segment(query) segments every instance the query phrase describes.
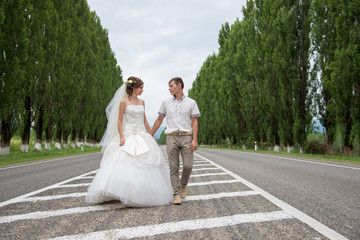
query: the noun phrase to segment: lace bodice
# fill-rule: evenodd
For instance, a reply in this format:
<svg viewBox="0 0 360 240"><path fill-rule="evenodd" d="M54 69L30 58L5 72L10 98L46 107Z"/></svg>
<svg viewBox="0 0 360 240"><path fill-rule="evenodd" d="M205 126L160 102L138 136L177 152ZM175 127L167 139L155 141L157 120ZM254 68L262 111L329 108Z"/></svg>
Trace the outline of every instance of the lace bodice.
<svg viewBox="0 0 360 240"><path fill-rule="evenodd" d="M126 105L124 116L126 121L124 127L123 132L124 130L124 135L126 136L130 134L145 133L146 131L144 124L144 110L145 112L143 105L128 105L127 107Z"/></svg>

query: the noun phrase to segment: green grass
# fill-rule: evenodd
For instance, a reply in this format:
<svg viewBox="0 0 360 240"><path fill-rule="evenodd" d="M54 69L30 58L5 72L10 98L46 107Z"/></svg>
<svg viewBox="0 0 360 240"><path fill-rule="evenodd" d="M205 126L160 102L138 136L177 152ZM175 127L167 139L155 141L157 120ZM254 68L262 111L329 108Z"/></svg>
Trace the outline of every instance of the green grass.
<svg viewBox="0 0 360 240"><path fill-rule="evenodd" d="M20 148L21 146L21 139L18 137L13 137L11 141L10 150L10 155L0 155L0 165L7 165L20 163L52 158L63 157L84 154L89 153L100 152L101 148L90 147L84 146L83 151L79 148L72 149L69 143L69 148L67 149L62 148L61 150L57 150L54 146L54 142L51 143L51 151L45 150L44 142L42 145L42 152L34 151L35 139L31 138L29 146L29 152L25 153L21 152ZM343 163L348 163L358 165L360 165L360 157L348 157L337 155L328 155L308 154L304 154L298 153L296 149L291 153L287 153L286 151L276 152L272 151L260 150L256 151L252 149L242 150L242 148L214 147L206 147L202 146L201 148L207 148L240 151L262 153L267 154L284 156L293 157L304 159L308 159L318 161L329 161Z"/></svg>
<svg viewBox="0 0 360 240"><path fill-rule="evenodd" d="M69 144L68 149L61 148L61 151L54 148L55 143L51 141L51 150L49 151L45 149L44 142L42 145L41 152L36 151L32 149L34 149L35 141L31 139L29 146L29 152L25 153L21 152L20 147L21 149L21 140L15 137L11 140L10 149L10 155L0 155L0 165L7 165L20 163L52 158L63 157L84 154L89 153L100 152L102 148L98 147L90 147L84 146L83 151L79 148L72 149Z"/></svg>
<svg viewBox="0 0 360 240"><path fill-rule="evenodd" d="M296 149L294 152L290 153L283 151L278 152L262 150L255 151L254 149L247 149L245 150L238 148L218 147L220 146L213 147L209 147L201 146L201 148L221 149L224 150L242 151L246 152L261 153L280 156L284 156L296 158L307 159L318 161L329 161L341 163L349 163L357 165L360 165L360 157L349 157L334 155L327 155L309 154L296 152Z"/></svg>

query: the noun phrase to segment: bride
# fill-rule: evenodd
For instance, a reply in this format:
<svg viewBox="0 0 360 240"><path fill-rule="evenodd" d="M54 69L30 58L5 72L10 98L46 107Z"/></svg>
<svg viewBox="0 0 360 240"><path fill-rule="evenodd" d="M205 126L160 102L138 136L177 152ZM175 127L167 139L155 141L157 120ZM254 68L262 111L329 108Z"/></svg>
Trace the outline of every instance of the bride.
<svg viewBox="0 0 360 240"><path fill-rule="evenodd" d="M142 207L169 204L172 199L172 188L170 183L169 168L159 147L153 137L147 133L151 130L145 115L145 102L137 97L142 94L144 85L141 79L131 76L117 91L106 109L108 121L107 128L101 142L103 155L99 169L88 189L85 201L92 203L98 203L115 199L119 200L127 206Z"/></svg>

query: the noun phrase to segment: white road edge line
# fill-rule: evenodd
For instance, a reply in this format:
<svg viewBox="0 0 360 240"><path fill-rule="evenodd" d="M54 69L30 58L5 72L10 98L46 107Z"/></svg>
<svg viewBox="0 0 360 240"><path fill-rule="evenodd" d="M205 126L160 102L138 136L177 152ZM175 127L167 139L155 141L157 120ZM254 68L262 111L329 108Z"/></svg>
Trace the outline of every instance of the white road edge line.
<svg viewBox="0 0 360 240"><path fill-rule="evenodd" d="M94 170L94 171L89 172L75 177L55 184L38 190L22 195L11 199L0 203L0 207L1 207L18 202L23 199L37 194L45 191L51 189L56 188L59 186L75 180L81 179L83 177L96 172L98 170Z"/></svg>
<svg viewBox="0 0 360 240"><path fill-rule="evenodd" d="M98 211L111 210L121 208L125 208L126 206L120 203L116 204L100 205L81 207L71 208L61 210L47 211L40 211L23 214L4 216L0 216L0 224L13 222L22 220L26 220L39 219L58 216L75 214L84 213L92 211ZM212 194L191 196L187 197L186 201L192 201L207 200L223 198L232 197L243 197L260 194L253 191L245 191L243 192L227 192Z"/></svg>
<svg viewBox="0 0 360 240"><path fill-rule="evenodd" d="M201 154L194 153L194 154L202 157L212 163L219 168L226 172L233 177L248 187L261 195L265 198L279 207L289 214L308 225L312 228L326 237L330 239L338 240L347 239L347 238L333 230L311 217L297 209L279 199L267 192L248 181L232 172L225 168L200 155Z"/></svg>
<svg viewBox="0 0 360 240"><path fill-rule="evenodd" d="M64 236L53 238L51 239L55 240L87 239L97 240L95 239L124 239L146 237L177 232L224 227L237 225L247 223L252 223L290 219L292 218L292 216L283 211L276 211L274 212L260 213L246 214L242 214L213 218L198 219L164 223L156 225L150 225L128 228L109 230L69 236Z"/></svg>
<svg viewBox="0 0 360 240"><path fill-rule="evenodd" d="M0 171L9 169L22 167L27 166L40 164L45 163L53 162L55 161L66 160L68 159L81 157L85 155L87 156L92 155L99 154L102 152L98 152L96 153L83 154L79 155L73 156L61 158L57 158L52 160L46 160L42 161L40 160L36 162L25 164L17 165L8 167L0 168Z"/></svg>
<svg viewBox="0 0 360 240"><path fill-rule="evenodd" d="M342 168L346 168L356 170L360 170L360 167L343 166L343 165L332 164L320 162L317 162L309 160L304 160L293 158L282 157L278 156L263 154L252 153L246 152L240 152L242 153L252 155L263 156L282 159L293 161L304 162L304 163L315 164L329 166Z"/></svg>

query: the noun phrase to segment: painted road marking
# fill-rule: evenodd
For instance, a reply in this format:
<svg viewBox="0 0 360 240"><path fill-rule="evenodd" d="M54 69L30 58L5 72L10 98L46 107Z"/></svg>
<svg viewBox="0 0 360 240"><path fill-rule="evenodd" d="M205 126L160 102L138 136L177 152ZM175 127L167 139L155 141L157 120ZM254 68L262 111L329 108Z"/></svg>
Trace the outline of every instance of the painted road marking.
<svg viewBox="0 0 360 240"><path fill-rule="evenodd" d="M128 228L109 230L69 236L65 236L53 238L53 240L89 239L95 240L98 239L124 239L145 237L178 232L204 229L208 229L231 226L247 223L255 223L288 219L292 219L292 216L283 211L274 211L276 212L244 214L240 214L222 217L201 219L180 221L178 222L171 222L154 225L150 225Z"/></svg>
<svg viewBox="0 0 360 240"><path fill-rule="evenodd" d="M256 192L260 193L263 197L267 199L271 202L279 207L289 214L293 216L311 227L326 237L330 239L335 239L337 240L348 239L316 220L311 217L279 199L260 188L232 172L227 169L204 157L203 158L212 163L219 168L225 172L232 176L237 180ZM203 157L196 153L194 153L197 155Z"/></svg>
<svg viewBox="0 0 360 240"><path fill-rule="evenodd" d="M9 204L24 202L30 202L39 201L54 200L64 198L77 197L81 197L86 195L86 192L75 193L60 195L56 195L36 197L29 197L39 193L43 192L47 190L58 188L71 188L89 186L90 184L91 183L71 184L65 184L67 183L75 180L88 179L92 179L95 177L93 176L87 176L90 175L95 174L98 170L99 169L92 171L76 177L67 180L38 190L18 197L4 202L0 203L0 207L5 206ZM220 169L216 167L214 168L203 168L193 169L193 171L219 170ZM228 183L228 181L224 182L224 181L219 182L213 181L205 185L215 184L219 184ZM220 175L222 175L227 174L222 172ZM192 175L192 177L198 176L200 175ZM207 160L203 162L208 162Z"/></svg>
<svg viewBox="0 0 360 240"><path fill-rule="evenodd" d="M64 210L46 211L41 211L24 214L5 216L0 217L0 224L13 222L23 220L29 220L46 218L59 216L66 215L84 213L98 211L114 210L116 209L125 208L124 204L118 203L116 204L103 205L95 206L82 207L63 209Z"/></svg>
<svg viewBox="0 0 360 240"><path fill-rule="evenodd" d="M5 201L0 203L0 207L1 207L14 203L18 202L18 201L23 199L40 193L57 187L58 186L71 182L75 180L81 179L82 177L87 176L96 172L98 171L96 169L95 171L89 172L75 177L55 184L38 190L28 193L12 199Z"/></svg>
<svg viewBox="0 0 360 240"><path fill-rule="evenodd" d="M195 166L210 165L233 177L235 180L215 181L189 183L188 186L196 186L216 184L220 184L241 183L250 188L250 191L231 193L223 193L194 196L188 196L186 201L206 200L227 197L260 195L279 207L284 211L280 211L267 213L239 214L230 216L204 219L190 220L179 222L173 222L147 226L141 226L133 228L118 229L77 235L60 237L54 239L69 239L73 238L96 239L103 239L105 235L117 238L129 235L131 237L151 236L161 234L182 231L230 226L247 222L270 221L293 218L293 217L308 225L329 239L346 239L346 238L302 212L284 202L230 171L200 155L195 153L195 158L205 160L208 164L200 164ZM117 204L72 208L62 210L38 212L32 212L32 213L0 217L0 223L6 223L26 219L37 219L79 213L85 213L91 211L100 211L117 209L125 206L120 203ZM51 200L51 196L29 197L47 190L61 187L78 186L85 186L90 184L67 184L75 180L84 179L90 179L89 175L96 173L97 170L90 172L47 187L18 197L4 202L0 203L1 207L17 202L26 201L38 201ZM52 196L55 198L74 197L84 196L86 193L78 193ZM255 220L257 219L266 219L264 220Z"/></svg>
<svg viewBox="0 0 360 240"><path fill-rule="evenodd" d="M41 219L43 218L54 217L58 216L75 214L91 212L100 211L113 210L121 208L127 208L123 204L119 203L115 204L101 205L72 208L62 210L46 211L40 211L24 214L5 216L0 216L0 224L23 220ZM185 201L195 201L217 199L221 198L236 197L244 197L253 195L257 195L258 193L251 191L246 191L244 192L228 192L222 193L192 196L187 197Z"/></svg>
<svg viewBox="0 0 360 240"><path fill-rule="evenodd" d="M194 171L199 171L212 170L220 170L217 168L198 168L196 169L191 170Z"/></svg>
<svg viewBox="0 0 360 240"><path fill-rule="evenodd" d="M206 163L208 164L194 164L193 167L197 167L206 166L214 165L210 163Z"/></svg>
<svg viewBox="0 0 360 240"><path fill-rule="evenodd" d="M212 194L201 195L193 196L188 196L184 199L181 201L191 201L204 200L208 200L222 198L230 197L234 197L249 196L256 195L260 194L254 191L244 191L242 192L227 192Z"/></svg>
<svg viewBox="0 0 360 240"><path fill-rule="evenodd" d="M226 173L222 172L220 173L211 173L201 174L191 175L190 177L196 178L197 177L213 176L224 175L229 175Z"/></svg>
<svg viewBox="0 0 360 240"><path fill-rule="evenodd" d="M316 162L309 160L304 160L293 158L282 157L278 156L262 154L253 153L245 152L240 152L242 153L251 155L264 156L274 158L283 159L293 161L302 162L312 164L322 165L334 167L343 168L351 169L356 170L360 170L360 167L354 167L341 165L325 163L321 162Z"/></svg>
<svg viewBox="0 0 360 240"><path fill-rule="evenodd" d="M216 181L200 182L192 183L188 183L187 187L188 186L202 186L206 185L223 184L236 183L241 182L240 180L236 179L234 180L230 180Z"/></svg>
<svg viewBox="0 0 360 240"><path fill-rule="evenodd" d="M86 192L82 192L78 193L75 193L59 195L44 196L36 197L30 197L22 199L21 199L16 203L25 202L29 202L44 201L55 200L65 198L71 198L84 197L86 196Z"/></svg>
<svg viewBox="0 0 360 240"><path fill-rule="evenodd" d="M228 192L213 194L202 195L194 196L187 196L187 198L182 200L185 201L206 200L227 197L232 197L245 196L256 195L260 194L253 191L245 191L241 192ZM16 203L25 202L32 202L45 201L56 200L66 198L74 198L85 197L87 193L88 192L82 192L80 193L75 193L59 195L44 196L38 197L31 197L20 200Z"/></svg>
<svg viewBox="0 0 360 240"><path fill-rule="evenodd" d="M26 164L17 165L8 167L0 168L0 171L10 169L22 167L28 166L41 164L46 163L58 161L66 160L74 158L82 157L87 156L99 154L101 154L100 151L99 153L95 153L83 154L69 157L53 159L54 160L47 160L35 162Z"/></svg>
<svg viewBox="0 0 360 240"><path fill-rule="evenodd" d="M89 183L81 183L79 184L68 184L55 186L52 188L70 188L81 187L88 186L91 184Z"/></svg>

